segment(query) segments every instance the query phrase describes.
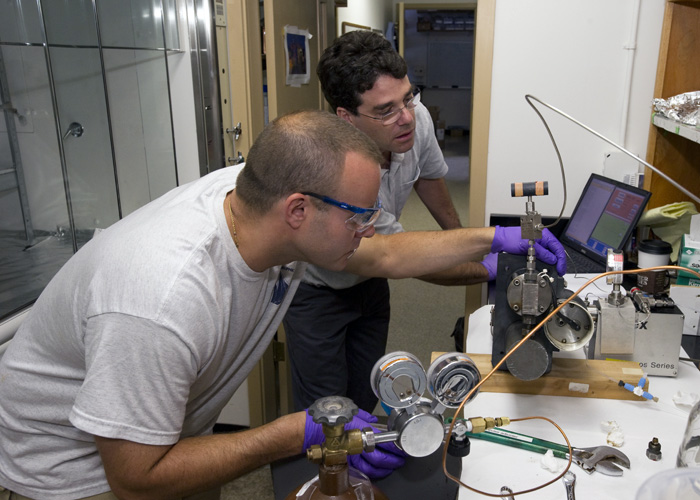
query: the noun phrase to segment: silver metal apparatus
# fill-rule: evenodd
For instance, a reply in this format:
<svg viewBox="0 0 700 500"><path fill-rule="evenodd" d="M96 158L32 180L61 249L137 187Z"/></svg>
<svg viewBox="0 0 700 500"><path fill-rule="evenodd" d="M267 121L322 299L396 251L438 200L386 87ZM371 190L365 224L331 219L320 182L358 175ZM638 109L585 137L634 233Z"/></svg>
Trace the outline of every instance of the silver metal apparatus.
<svg viewBox="0 0 700 500"><path fill-rule="evenodd" d="M575 493L574 489L576 480L576 475L569 471L563 476L562 480L565 486L567 495L567 500L575 500Z"/></svg>
<svg viewBox="0 0 700 500"><path fill-rule="evenodd" d="M437 358L426 372L418 359L410 353L399 351L385 355L377 362L372 370L371 379L372 388L383 404L391 409L387 425L388 431L395 434L395 444L412 457L425 457L438 450L444 441L446 429L443 414L447 408L457 408L471 390L481 381L481 375L473 361L466 355L459 353L446 353ZM471 428L464 427L463 432L453 432L454 444L455 453L468 452L468 442L464 436ZM422 397L427 387L434 400ZM476 396L476 391L469 400Z"/></svg>
<svg viewBox="0 0 700 500"><path fill-rule="evenodd" d="M572 294L565 286L564 278L558 276L555 269L536 259L535 240L541 238L544 227L532 201L532 196L549 194L547 182L511 184L511 196L527 196L525 216L521 217L521 236L529 242L527 256L514 255L503 253L499 254L495 292L495 304L492 310L492 333L493 337L492 366L498 364L506 354L558 305ZM581 348L588 342L593 334L593 321L583 301L576 297L506 359L502 369L506 369L517 378L523 380L535 380L551 370L553 350L572 350Z"/></svg>
<svg viewBox="0 0 700 500"><path fill-rule="evenodd" d="M379 444L392 442L412 457L426 457L438 451L448 434L450 438L448 449L450 455L461 457L468 455L470 448L469 433L479 433L511 423L508 417L473 417L446 423L442 415L447 408L457 408L477 395L475 389L481 378L478 368L468 356L460 353L444 353L433 362L426 373L418 359L409 353L399 351L386 355L375 364L371 374L371 384L385 409L391 408L386 432L378 432L377 428L349 429L344 428L360 410L350 399L339 396L328 396L318 400L307 410L314 422L322 424L325 442L311 446L306 450L308 460L319 465L319 474L290 493L285 500L366 499L386 500L386 496L361 473L348 466L348 456L372 451ZM432 401L422 397L426 387L433 397Z"/></svg>
<svg viewBox="0 0 700 500"><path fill-rule="evenodd" d="M613 284L613 290L606 300L595 300L590 309L595 317L596 328L594 338L589 344L587 355L589 359L601 359L612 358L639 362L641 368L650 375L669 376L674 377L678 374L679 355L683 329L684 315L669 296L651 296L635 288L627 296L621 293L619 284Z"/></svg>

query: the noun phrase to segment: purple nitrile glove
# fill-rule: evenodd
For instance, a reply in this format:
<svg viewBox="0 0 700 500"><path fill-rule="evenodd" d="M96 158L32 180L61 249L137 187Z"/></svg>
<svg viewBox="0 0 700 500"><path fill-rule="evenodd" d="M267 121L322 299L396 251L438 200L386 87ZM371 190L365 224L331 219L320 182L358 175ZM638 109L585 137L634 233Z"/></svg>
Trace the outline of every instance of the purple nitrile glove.
<svg viewBox="0 0 700 500"><path fill-rule="evenodd" d="M348 455L348 464L366 475L371 479L378 479L386 477L396 469L404 465L406 454L393 443L379 443L373 452L364 452L358 455ZM305 428L305 434L302 452L306 451L311 445L320 444L326 439L321 425L314 422L312 417L307 413ZM370 414L364 410L360 409L350 422L344 425L346 429L362 429L371 426L375 433L379 433L379 430L370 425L378 420L376 416Z"/></svg>
<svg viewBox="0 0 700 500"><path fill-rule="evenodd" d="M536 257L542 261L551 265L556 264L556 270L559 275L564 275L566 272L566 254L564 248L554 235L549 230L545 228L542 233L542 238L537 240L535 244ZM523 255L527 254L528 244L528 240L521 238L521 228L517 226L511 227L507 227L495 226L495 233L491 248L491 252L498 252L502 251L513 254Z"/></svg>
<svg viewBox="0 0 700 500"><path fill-rule="evenodd" d="M496 253L488 253L480 263L485 267L488 272L488 281L492 281L496 279L497 274L497 270L498 254Z"/></svg>

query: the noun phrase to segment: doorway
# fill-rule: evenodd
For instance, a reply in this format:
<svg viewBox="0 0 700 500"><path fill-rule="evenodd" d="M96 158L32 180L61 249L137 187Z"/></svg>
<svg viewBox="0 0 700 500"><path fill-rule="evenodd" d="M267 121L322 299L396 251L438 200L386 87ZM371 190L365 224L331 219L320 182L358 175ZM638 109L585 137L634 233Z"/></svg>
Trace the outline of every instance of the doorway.
<svg viewBox="0 0 700 500"><path fill-rule="evenodd" d="M169 57L186 56L179 48L178 20L176 0L110 0L62 2L19 0L5 3L0 21L0 246L0 321L31 305L62 264L95 234L178 184L170 96Z"/></svg>
<svg viewBox="0 0 700 500"><path fill-rule="evenodd" d="M410 81L421 91L421 99L432 115L437 137L449 169L446 180L469 182L469 139L470 135L474 47L475 15L473 8L461 7L457 4L452 8L435 8L408 4L404 6L401 32L403 41L400 45L408 67Z"/></svg>

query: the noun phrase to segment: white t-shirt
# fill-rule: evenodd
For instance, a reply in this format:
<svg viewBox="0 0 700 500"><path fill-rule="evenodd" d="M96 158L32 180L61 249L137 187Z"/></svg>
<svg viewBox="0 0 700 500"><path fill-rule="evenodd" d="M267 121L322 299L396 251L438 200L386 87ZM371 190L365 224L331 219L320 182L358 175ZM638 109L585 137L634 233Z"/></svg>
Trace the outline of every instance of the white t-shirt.
<svg viewBox="0 0 700 500"><path fill-rule="evenodd" d="M71 499L97 494L109 489L92 434L154 445L172 445L182 438L210 433L219 413L265 351L285 313L307 264L297 262L256 273L245 264L232 242L223 211L224 197L233 188L241 166L224 168L187 185L172 190L96 236L65 264L40 296L0 362L0 485L32 498Z"/></svg>
<svg viewBox="0 0 700 500"><path fill-rule="evenodd" d="M384 234L393 234L404 230L398 220L416 181L420 178L433 179L441 178L446 175L448 168L436 139L430 113L423 104L419 103L415 110L416 127L413 147L405 153L392 153L390 167L381 169L381 181L379 195L382 205L382 210L375 226L377 233ZM317 286L328 286L335 289L349 288L369 278L340 271L330 271L310 264L302 281Z"/></svg>

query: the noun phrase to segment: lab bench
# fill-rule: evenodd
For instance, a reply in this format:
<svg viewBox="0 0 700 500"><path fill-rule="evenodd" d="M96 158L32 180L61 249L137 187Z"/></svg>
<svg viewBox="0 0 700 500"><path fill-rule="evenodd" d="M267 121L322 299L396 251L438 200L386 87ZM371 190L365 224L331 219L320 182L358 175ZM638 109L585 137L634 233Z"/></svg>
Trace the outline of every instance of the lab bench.
<svg viewBox="0 0 700 500"><path fill-rule="evenodd" d="M606 444L607 431L603 426L614 422L618 427L625 443L618 449L629 457L632 466L619 477L606 476L598 472L588 474L573 464L570 470L576 475L576 493L579 498L595 498L599 500L634 499L637 491L644 481L658 473L675 468L676 458L686 424L689 408L677 406L673 397L679 392L689 394L700 392L700 370L690 362L681 360L677 377L650 377L648 390L659 402L642 399L638 401L576 397L573 392L571 397L480 392L464 409L464 416L506 416L512 419L531 416L549 417L561 427L574 447L590 447ZM541 466L542 455L485 441L473 439L471 443L471 453L463 460L461 481L484 492L499 493L501 486L507 486L516 493L553 480L557 475ZM484 306L470 316L467 330L466 353L491 353L490 316L492 306ZM553 425L542 420L529 420L510 424L509 430L564 444L563 437ZM531 495L539 500L558 500L565 497L565 487L560 480ZM646 452L653 438L657 438L661 446L661 459L655 462L647 457ZM459 500L485 498L481 495L460 487ZM581 350L564 353L555 353L555 364L557 356L585 358ZM634 375L630 375L630 382L635 382Z"/></svg>

